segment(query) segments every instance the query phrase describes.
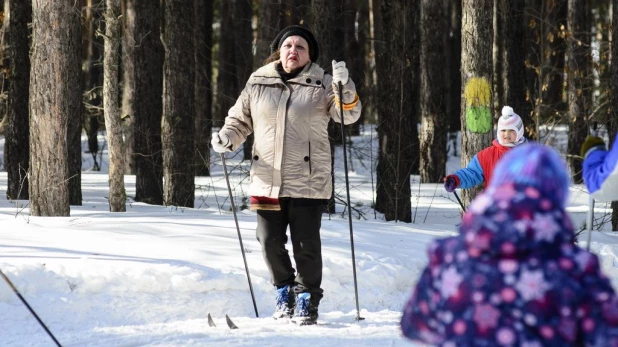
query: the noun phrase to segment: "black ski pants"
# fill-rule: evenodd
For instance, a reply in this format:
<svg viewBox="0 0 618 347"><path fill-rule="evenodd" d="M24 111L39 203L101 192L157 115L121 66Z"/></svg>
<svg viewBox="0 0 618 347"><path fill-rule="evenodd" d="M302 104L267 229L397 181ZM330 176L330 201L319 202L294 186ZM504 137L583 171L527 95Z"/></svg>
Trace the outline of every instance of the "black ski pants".
<svg viewBox="0 0 618 347"><path fill-rule="evenodd" d="M323 291L320 287L322 279L322 263L320 231L322 214L324 210L326 201L322 199L290 198L279 198L281 211L257 210L257 225L256 236L262 248L263 257L270 272L272 284L278 287L286 285L294 286L296 293L307 292L311 293L311 303L317 307L323 295ZM286 232L289 225L290 235L297 273L292 265L290 257L286 248L287 238Z"/></svg>

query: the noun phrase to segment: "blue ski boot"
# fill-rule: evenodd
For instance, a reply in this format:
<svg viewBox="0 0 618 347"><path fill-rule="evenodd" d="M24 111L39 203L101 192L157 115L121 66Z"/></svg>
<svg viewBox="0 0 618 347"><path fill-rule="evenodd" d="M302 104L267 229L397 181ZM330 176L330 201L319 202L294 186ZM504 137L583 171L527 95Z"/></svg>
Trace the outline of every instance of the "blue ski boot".
<svg viewBox="0 0 618 347"><path fill-rule="evenodd" d="M293 316L296 302L295 294L293 288L288 285L283 286L283 287L276 289L277 293L276 300L276 308L275 312L272 317L275 319L287 318L291 318Z"/></svg>
<svg viewBox="0 0 618 347"><path fill-rule="evenodd" d="M312 325L317 324L318 314L318 307L311 303L311 294L306 292L297 294L296 302L296 307L295 314L293 318L294 322L300 325Z"/></svg>

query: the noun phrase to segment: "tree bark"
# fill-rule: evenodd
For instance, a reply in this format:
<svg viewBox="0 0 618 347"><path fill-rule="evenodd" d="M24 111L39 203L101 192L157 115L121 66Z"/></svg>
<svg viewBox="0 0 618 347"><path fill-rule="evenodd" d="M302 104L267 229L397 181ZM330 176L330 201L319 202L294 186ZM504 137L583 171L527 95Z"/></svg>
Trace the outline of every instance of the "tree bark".
<svg viewBox="0 0 618 347"><path fill-rule="evenodd" d="M270 48L272 41L283 27L282 19L284 18L281 1L277 0L261 0L258 5L258 19L257 34L255 54L253 61L253 69L255 70L264 65L264 60L271 55Z"/></svg>
<svg viewBox="0 0 618 347"><path fill-rule="evenodd" d="M564 86L566 43L564 35L567 24L567 0L556 0L552 1L545 1L543 10L545 21L542 26L544 34L543 37L543 43L542 72L541 70L543 91L540 106L540 120L544 123L560 117L566 110L566 106L563 100L564 92Z"/></svg>
<svg viewBox="0 0 618 347"><path fill-rule="evenodd" d="M229 110L233 105L238 96L236 92L238 89L237 85L238 81L235 75L236 69L234 59L234 40L233 5L232 1L221 1L219 10L220 18L220 23L219 54L218 58L219 64L217 82L215 115L214 120L214 125L218 127L222 126Z"/></svg>
<svg viewBox="0 0 618 347"><path fill-rule="evenodd" d="M234 96L237 97L246 84L253 70L253 55L252 50L253 38L252 19L253 15L252 0L236 0L234 3L234 19L235 49L234 60L236 67L237 89ZM247 138L243 145L244 150L243 155L243 160L251 160L252 156L252 149L254 141L254 137L251 133Z"/></svg>
<svg viewBox="0 0 618 347"><path fill-rule="evenodd" d="M28 108L30 69L30 59L29 55L30 43L28 24L32 19L32 5L30 1L9 0L10 13L8 34L10 66L10 81L8 89L8 122L5 134L5 167L7 171L7 199L29 200L28 178L29 164L29 112Z"/></svg>
<svg viewBox="0 0 618 347"><path fill-rule="evenodd" d="M446 49L446 59L448 67L447 69L448 73L447 78L448 83L447 90L447 95L448 99L447 106L447 122L449 134L448 137L448 148L452 148L452 156L459 156L457 149L459 145L457 139L457 134L461 129L461 123L460 119L461 109L461 74L460 70L461 64L461 21L462 13L461 0L449 0L449 12L450 22L449 20L450 31L448 34L448 43Z"/></svg>
<svg viewBox="0 0 618 347"><path fill-rule="evenodd" d="M135 72L134 117L134 147L136 174L136 201L159 205L163 204L163 181L161 130L163 79L163 49L160 36L161 9L158 1L135 1L135 25L134 29L135 41L133 61Z"/></svg>
<svg viewBox="0 0 618 347"><path fill-rule="evenodd" d="M108 146L109 168L109 207L111 212L126 212L126 197L124 181L124 146L122 121L120 117L118 98L119 100L119 73L118 68L120 61L120 46L121 34L120 11L120 0L106 0L107 5L105 18L106 22L106 27L104 43L104 80L103 91L104 113Z"/></svg>
<svg viewBox="0 0 618 347"><path fill-rule="evenodd" d="M196 137L195 152L195 176L210 176L210 141L212 129L212 49L213 41L212 37L213 9L213 1L194 0L195 16L196 23L194 32L195 42L195 109L196 113L195 120Z"/></svg>
<svg viewBox="0 0 618 347"><path fill-rule="evenodd" d="M502 11L504 11L504 25L503 37L505 44L503 56L503 91L504 93L503 104L499 106L509 105L521 116L526 130L525 136L531 138L537 137L531 116L532 104L526 100L525 86L526 84L526 76L522 72L525 68L525 55L526 41L521 39L524 37L525 13L525 0L502 0Z"/></svg>
<svg viewBox="0 0 618 347"><path fill-rule="evenodd" d="M68 113L69 119L66 137L67 141L68 161L69 178L68 183L69 201L70 205L82 206L82 200L81 182L82 164L82 144L81 137L83 132L84 118L83 90L75 86L81 86L82 76L81 66L83 54L83 48L80 44L80 38L83 36L81 22L75 30L79 37L71 38L68 49L74 50L77 57L71 57L78 60L70 62L76 65L71 65L71 69L70 73L77 73L78 75L75 84L71 84L70 88L77 89L71 92L71 97L77 97L77 100L71 102L75 112ZM79 11L79 9L73 6L72 11ZM67 78L72 83L72 75ZM76 5L77 1L72 3Z"/></svg>
<svg viewBox="0 0 618 347"><path fill-rule="evenodd" d="M476 153L490 145L495 136L493 129L493 119L491 109L493 104L491 87L492 79L492 58L493 36L492 24L493 16L493 0L462 0L462 38L461 75L463 94L461 112L462 141L461 164L464 168ZM467 205L484 187L478 187L463 191L463 202Z"/></svg>
<svg viewBox="0 0 618 347"><path fill-rule="evenodd" d="M444 97L447 93L447 69L435 62L444 60L446 49L446 36L445 31L449 30L449 23L447 14L448 2L443 0L422 0L421 29L421 56L420 60L421 84L420 102L421 106L420 157L420 177L421 183L440 183L445 175L446 163L446 146L447 138L446 115L447 101Z"/></svg>
<svg viewBox="0 0 618 347"><path fill-rule="evenodd" d="M368 18L362 16L363 12L359 10L359 6L357 6L357 0L345 0L344 15L345 49L346 64L349 70L350 78L355 82L356 90L360 100L365 100L365 52L364 48L365 40L364 30L366 29ZM350 124L347 128L347 134L350 136L358 136L360 133L360 128L364 121L364 112L356 123ZM367 1L362 2L367 3Z"/></svg>
<svg viewBox="0 0 618 347"><path fill-rule="evenodd" d="M103 65L103 39L101 33L104 28L103 14L105 10L105 0L84 0L84 27L82 40L83 66L83 84L84 92L83 101L84 105L83 110L83 127L87 136L88 152L91 156L93 162L92 171L101 171L101 164L96 156L99 154L99 145L98 141L99 123L100 118L103 118L102 105ZM81 128L80 130L80 147L81 145ZM81 150L80 152L80 164L81 162Z"/></svg>
<svg viewBox="0 0 618 347"><path fill-rule="evenodd" d="M496 0L493 4L493 35L492 56L493 62L492 79L493 101L492 114L500 114L502 106L506 104L505 97L505 89L507 85L506 80L507 74L505 60L505 52L507 48L506 37L506 17L511 14L504 13L504 7L509 5L504 3L509 0Z"/></svg>
<svg viewBox="0 0 618 347"><path fill-rule="evenodd" d="M122 87L122 103L120 116L123 121L124 155L125 168L124 169L125 174L131 175L135 175L134 136L134 131L133 127L134 119L134 112L133 108L135 88L135 68L133 64L133 60L135 40L134 27L135 29L135 13L134 0L124 0L122 10L122 18L124 30L124 35L122 35L122 72L123 76Z"/></svg>
<svg viewBox="0 0 618 347"><path fill-rule="evenodd" d="M580 148L588 133L588 126L587 122L591 114L592 108L592 62L590 42L588 0L568 0L568 29L569 33L568 56L568 99L570 120L567 153L567 157L574 183L582 183L582 159L579 155Z"/></svg>
<svg viewBox="0 0 618 347"><path fill-rule="evenodd" d="M195 77L194 43L192 39L187 40L184 34L193 32L194 24L194 16L193 3L185 0L165 0L164 11L165 24L162 35L165 51L164 73L162 138L163 144L164 179L164 201L165 205L193 207L195 193L194 172L195 124L194 120L195 110L194 94L186 92L194 87Z"/></svg>
<svg viewBox="0 0 618 347"><path fill-rule="evenodd" d="M320 47L320 55L317 62L324 70L332 73L332 60L340 61L345 60L344 39L344 19L342 13L344 3L343 0L315 0L313 3L313 11L312 15L315 19L314 26L312 30ZM333 167L332 186L332 194L327 206L328 213L336 213L335 208L336 182L334 168L334 157L335 147L342 144L341 131L340 125L331 120L328 127L329 140L331 149L331 166Z"/></svg>
<svg viewBox="0 0 618 347"><path fill-rule="evenodd" d="M32 0L33 22L33 39L31 61L30 88L30 165L31 173L29 185L30 193L30 207L32 216L70 216L69 191L69 149L70 143L69 125L74 117L78 117L81 111L81 89L74 86L80 86L81 66L81 27L80 12L73 2L40 0Z"/></svg>
<svg viewBox="0 0 618 347"><path fill-rule="evenodd" d="M612 0L611 31L611 36L613 40L611 44L611 63L610 61L611 75L615 77L611 79L611 84L610 103L611 103L608 130L610 135L610 146L618 135L618 78L614 78L618 75L618 0ZM618 230L618 200L611 203L612 211L612 216L611 220L612 226L612 230Z"/></svg>
<svg viewBox="0 0 618 347"><path fill-rule="evenodd" d="M526 66L525 70L526 86L525 84L527 98L532 107L530 118L530 124L523 124L527 128L531 128L526 132L537 134L537 140L539 135L538 129L542 98L541 87L542 83L540 73L541 67L543 34L542 30L543 4L536 0L526 0L525 46L525 56Z"/></svg>
<svg viewBox="0 0 618 347"><path fill-rule="evenodd" d="M381 0L374 3L376 66L378 83L377 108L379 117L378 130L379 149L376 173L377 185L376 210L383 213L387 221L395 220L412 223L410 177L414 169L414 162L418 160L418 134L416 130L417 119L416 106L419 77L416 73L413 55L419 50L418 35L419 5L416 1L406 2Z"/></svg>

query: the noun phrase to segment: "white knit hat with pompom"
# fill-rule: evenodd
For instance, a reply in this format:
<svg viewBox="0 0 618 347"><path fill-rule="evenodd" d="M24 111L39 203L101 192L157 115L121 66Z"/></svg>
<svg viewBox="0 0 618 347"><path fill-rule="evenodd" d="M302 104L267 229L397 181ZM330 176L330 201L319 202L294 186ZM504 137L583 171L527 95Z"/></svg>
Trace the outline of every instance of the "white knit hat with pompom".
<svg viewBox="0 0 618 347"><path fill-rule="evenodd" d="M517 136L515 143L520 143L523 137L524 133L524 128L522 120L519 115L515 113L512 107L508 106L504 106L502 109L502 116L498 119L497 136L498 140L500 143L500 138L499 134L501 130L513 130L516 132Z"/></svg>

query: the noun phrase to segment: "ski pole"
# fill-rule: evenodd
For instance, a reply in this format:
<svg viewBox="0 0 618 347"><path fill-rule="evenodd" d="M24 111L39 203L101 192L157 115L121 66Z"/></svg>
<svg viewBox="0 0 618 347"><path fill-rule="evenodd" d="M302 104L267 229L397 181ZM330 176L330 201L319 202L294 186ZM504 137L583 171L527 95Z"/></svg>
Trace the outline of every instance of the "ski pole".
<svg viewBox="0 0 618 347"><path fill-rule="evenodd" d="M236 211L232 193L231 187L227 170L225 157L223 153L220 153L227 185L230 199L234 218L243 259L247 277L250 290L251 294L256 317L259 317L254 293L252 286L251 280L246 258L243 244L239 226Z"/></svg>
<svg viewBox="0 0 618 347"><path fill-rule="evenodd" d="M35 312L26 301L19 292L7 276L0 270L0 274L18 297L36 319L38 322L43 328L58 347L61 347L60 343L57 340L51 332L41 320Z"/></svg>
<svg viewBox="0 0 618 347"><path fill-rule="evenodd" d="M592 195L593 194L589 194L589 206L587 218L587 225L588 233L587 245L586 247L588 252L590 250L591 236L593 226L594 210L595 201Z"/></svg>
<svg viewBox="0 0 618 347"><path fill-rule="evenodd" d="M460 205L464 213L466 212L464 211L466 211L464 206L458 195L454 190L453 193L456 199Z"/></svg>
<svg viewBox="0 0 618 347"><path fill-rule="evenodd" d="M593 225L594 214L594 210L595 202L593 196L589 192L589 207L587 217L588 240L587 241L587 251L591 250L590 249L591 236ZM597 129L598 124L597 122L593 122L591 131L591 135L594 136L598 136Z"/></svg>
<svg viewBox="0 0 618 347"><path fill-rule="evenodd" d="M349 184L347 161L346 145L345 126L344 121L343 98L342 84L339 80L338 85L341 125L341 134L343 147L344 165L345 178L347 199L348 215L350 234L353 275L355 292L356 308L357 313L356 320L364 320L364 318L360 316L358 292L355 258L352 217L352 210L350 201Z"/></svg>

